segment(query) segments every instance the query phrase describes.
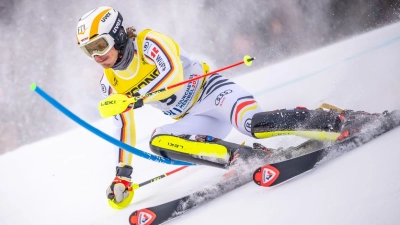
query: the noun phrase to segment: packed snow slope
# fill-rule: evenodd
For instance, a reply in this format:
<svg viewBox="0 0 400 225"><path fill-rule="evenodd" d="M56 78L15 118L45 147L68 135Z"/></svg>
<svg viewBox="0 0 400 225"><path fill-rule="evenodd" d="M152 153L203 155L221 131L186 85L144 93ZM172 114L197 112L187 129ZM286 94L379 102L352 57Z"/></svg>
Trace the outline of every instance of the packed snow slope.
<svg viewBox="0 0 400 225"><path fill-rule="evenodd" d="M114 177L114 155L113 146L78 126L73 131L24 146L0 157L0 224L5 225L121 225L128 224L128 216L134 210L159 204L199 189L203 186L217 182L225 171L203 166L194 166L137 190L131 207L119 211L111 209L107 204L105 189ZM291 224L303 225L332 224L400 224L400 192L399 165L400 153L398 143L400 129L396 129L373 141L286 183L270 189L262 188L250 183L189 212L174 220L169 224L272 224L276 225ZM400 109L400 22L285 61L233 79L254 94L264 110L294 107L300 105L314 108L324 101L341 107L373 112ZM138 148L147 151L149 136L155 127L172 121L154 109L147 106L137 111ZM134 164L133 181L139 183L176 168L176 166L162 164L135 157ZM300 143L303 139L295 137L281 137L259 141L270 147L286 147ZM245 141L250 146L255 140L232 131L227 140L237 142ZM102 120L93 125L108 133L112 132L111 120ZM45 110L55 110L50 105ZM39 98L33 92L31 98ZM43 126L54 126L54 124L43 124ZM47 89L44 83L41 88Z"/></svg>

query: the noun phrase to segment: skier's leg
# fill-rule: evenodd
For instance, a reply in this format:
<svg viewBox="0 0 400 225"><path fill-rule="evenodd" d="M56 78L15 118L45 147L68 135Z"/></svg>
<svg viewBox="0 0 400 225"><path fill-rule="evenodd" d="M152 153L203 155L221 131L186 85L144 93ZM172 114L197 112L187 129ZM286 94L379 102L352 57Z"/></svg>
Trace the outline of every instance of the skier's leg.
<svg viewBox="0 0 400 225"><path fill-rule="evenodd" d="M262 111L261 107L251 94L243 88L235 83L219 74L215 74L210 77L203 89L197 104L190 112L196 114L198 113L219 119L220 120L230 124L234 128L240 132L248 136L252 136L251 129L251 123L253 115Z"/></svg>
<svg viewBox="0 0 400 225"><path fill-rule="evenodd" d="M229 165L236 150L241 149L252 151L251 147L241 145L224 141L220 138L225 138L229 133L231 129L231 125L218 119L207 116L199 115L186 117L172 124L165 125L156 129L150 142L150 149L155 153L164 157L206 165L222 168L224 168Z"/></svg>
<svg viewBox="0 0 400 225"><path fill-rule="evenodd" d="M184 118L174 123L157 128L155 134L150 143L150 148L156 153L171 158L203 164L206 159L210 165L216 161L218 165L225 165L230 163L238 149L243 149L240 154L242 156L249 155L253 148L220 140L227 136L231 130L232 126L245 135L251 136L251 119L255 113L261 112L260 107L251 94L233 82L219 74L215 74L207 78L207 82L202 89L197 103L193 106ZM202 140L204 136L209 136L214 137L208 139Z"/></svg>
<svg viewBox="0 0 400 225"><path fill-rule="evenodd" d="M293 109L283 109L265 112L261 112L254 115L251 128L253 136L257 138L267 138L280 135L296 135L311 138L330 140L336 139L339 135L339 114L335 111L315 110L311 110L301 107Z"/></svg>
<svg viewBox="0 0 400 225"><path fill-rule="evenodd" d="M204 134L223 139L229 134L232 128L229 123L224 122L216 118L211 117L204 115L188 115L183 118L173 123L164 125L155 129L152 135L163 134L171 134L176 136L183 135L191 135Z"/></svg>
<svg viewBox="0 0 400 225"><path fill-rule="evenodd" d="M294 109L283 109L255 114L252 120L252 133L255 138L266 138L281 135L294 135L323 140L332 140L343 139L361 128L366 123L383 115L381 114L373 114L360 111L345 110L341 112L334 110L327 111L322 109L311 110L303 107L299 107Z"/></svg>

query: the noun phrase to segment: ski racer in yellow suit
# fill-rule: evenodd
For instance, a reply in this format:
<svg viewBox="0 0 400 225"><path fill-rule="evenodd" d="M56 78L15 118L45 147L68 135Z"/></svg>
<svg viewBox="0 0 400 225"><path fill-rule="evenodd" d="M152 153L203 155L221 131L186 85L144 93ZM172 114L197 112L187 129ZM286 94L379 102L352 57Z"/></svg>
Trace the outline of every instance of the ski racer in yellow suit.
<svg viewBox="0 0 400 225"><path fill-rule="evenodd" d="M255 144L253 148L223 141L233 127L242 133L257 138L263 138L286 134L297 134L324 139L343 138L343 134L348 135L343 129L343 115L334 111L312 110L301 108L263 112L257 102L250 93L230 80L217 73L210 76L196 80L176 88L145 98L141 101L136 102L133 108L138 108L145 104L149 104L176 120L174 124L169 124L156 128L150 141L150 150L164 157L222 168L226 168L234 162L238 155L249 155L255 149L267 152L267 148ZM134 28L124 28L122 15L113 8L102 6L89 11L80 18L77 27L77 41L79 46L86 55L104 68L104 73L100 84L105 97L117 93L133 96L148 93L208 72L208 66L187 54L175 41L165 34L149 29L136 33ZM110 205L115 208L122 208L129 204L133 196L131 185L132 164L131 164L132 154L122 149L118 149L118 160L116 170L116 176L107 189L107 195ZM132 146L136 145L134 110L129 110L114 117L114 121L117 128L117 137L123 142Z"/></svg>

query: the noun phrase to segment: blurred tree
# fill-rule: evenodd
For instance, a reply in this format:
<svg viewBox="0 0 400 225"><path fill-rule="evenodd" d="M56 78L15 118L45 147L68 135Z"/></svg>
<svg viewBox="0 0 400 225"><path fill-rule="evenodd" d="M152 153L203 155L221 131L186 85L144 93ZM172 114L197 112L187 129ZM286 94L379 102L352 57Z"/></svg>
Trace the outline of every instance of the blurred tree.
<svg viewBox="0 0 400 225"><path fill-rule="evenodd" d="M211 0L204 0L203 10L211 31L205 40L213 40L207 43L209 47L207 53L219 59L219 66L233 61L245 53L252 54L260 59L249 69L255 69L291 56L335 42L341 39L373 29L400 20L399 1L393 0L322 0L318 1L310 0L274 0L256 1L226 0L215 1ZM221 29L221 20L229 24L229 28ZM238 70L239 74L243 71ZM220 48L227 45L228 47Z"/></svg>
<svg viewBox="0 0 400 225"><path fill-rule="evenodd" d="M337 0L331 2L329 10L330 31L331 42L370 30L400 20L400 2L395 0Z"/></svg>
<svg viewBox="0 0 400 225"><path fill-rule="evenodd" d="M0 1L0 22L1 24L6 25L12 22L14 17L15 1L16 0L2 0L4 1Z"/></svg>

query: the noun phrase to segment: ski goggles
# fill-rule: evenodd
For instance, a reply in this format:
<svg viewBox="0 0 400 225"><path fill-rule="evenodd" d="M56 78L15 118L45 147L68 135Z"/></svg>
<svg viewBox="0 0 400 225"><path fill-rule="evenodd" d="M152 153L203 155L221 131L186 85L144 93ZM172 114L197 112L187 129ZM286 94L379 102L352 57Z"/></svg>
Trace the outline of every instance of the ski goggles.
<svg viewBox="0 0 400 225"><path fill-rule="evenodd" d="M80 47L87 56L92 59L96 55L102 56L109 52L109 51L114 45L114 39L108 34L103 34L95 39Z"/></svg>

